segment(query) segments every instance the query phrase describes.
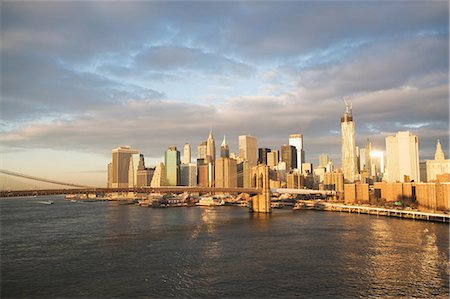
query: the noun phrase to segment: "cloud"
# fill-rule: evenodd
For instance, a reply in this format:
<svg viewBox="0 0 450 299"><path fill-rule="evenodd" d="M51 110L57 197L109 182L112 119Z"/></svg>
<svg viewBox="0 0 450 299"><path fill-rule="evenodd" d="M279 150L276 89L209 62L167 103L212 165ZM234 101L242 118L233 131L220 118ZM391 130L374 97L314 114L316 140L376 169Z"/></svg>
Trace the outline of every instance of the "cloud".
<svg viewBox="0 0 450 299"><path fill-rule="evenodd" d="M187 70L202 71L208 74L226 73L241 76L248 76L253 72L253 68L250 66L216 54L204 52L200 49L176 46L157 46L155 47L151 47L138 54L135 58L135 64L142 68L147 68L151 70L162 71L171 71L178 70L183 71Z"/></svg>
<svg viewBox="0 0 450 299"><path fill-rule="evenodd" d="M341 97L348 96L353 100L358 142L362 145L369 136L378 148L384 148L384 137L399 130L412 130L420 136L423 157L431 157L436 138L448 143L448 3L444 1L407 3L397 2L285 2L281 3L263 2L175 2L91 3L81 2L57 3L10 2L2 3L1 22L2 127L0 134L3 146L9 148L36 148L73 149L85 152L109 153L112 148L122 144L130 144L142 150L148 157L159 158L169 144L181 145L190 141L195 153L196 145L205 139L212 125L217 141L226 133L232 149L237 150L237 135L249 133L257 136L259 145L276 148L287 142L289 133L304 132L307 157L312 158L323 152L340 156L340 135L329 132L339 131L339 119L344 109Z"/></svg>

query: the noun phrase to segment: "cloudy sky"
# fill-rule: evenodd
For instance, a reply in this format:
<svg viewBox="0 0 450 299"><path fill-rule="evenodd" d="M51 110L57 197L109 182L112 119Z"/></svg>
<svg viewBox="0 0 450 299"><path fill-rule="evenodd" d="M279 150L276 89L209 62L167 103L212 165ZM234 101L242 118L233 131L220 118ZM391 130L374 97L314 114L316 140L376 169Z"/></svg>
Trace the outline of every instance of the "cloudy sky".
<svg viewBox="0 0 450 299"><path fill-rule="evenodd" d="M102 185L106 183L106 164L110 161L111 149L121 145L130 145L144 153L148 167L161 161L166 147L173 144L181 149L186 141L192 145L195 157L197 144L206 139L211 126L218 145L225 133L232 151L236 153L238 134L250 134L258 137L258 146L279 149L292 133L303 133L307 160L316 164L319 153L327 153L340 165L340 117L344 111L343 97L352 100L358 145L362 145L370 137L375 148L384 151L385 137L401 130L409 130L419 136L420 160L432 158L436 142L439 137L448 156L449 96L448 84L449 34L449 5L447 1L319 2L49 2L1 2L1 116L0 131L2 168L67 181Z"/></svg>

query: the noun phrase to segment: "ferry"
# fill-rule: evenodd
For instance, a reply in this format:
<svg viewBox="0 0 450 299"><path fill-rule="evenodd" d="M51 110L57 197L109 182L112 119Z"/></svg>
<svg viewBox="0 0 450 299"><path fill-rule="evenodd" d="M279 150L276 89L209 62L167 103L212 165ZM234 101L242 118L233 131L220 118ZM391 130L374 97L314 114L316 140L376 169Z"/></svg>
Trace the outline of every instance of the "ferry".
<svg viewBox="0 0 450 299"><path fill-rule="evenodd" d="M225 204L224 200L220 200L220 201L212 197L202 197L196 205L199 206L221 206Z"/></svg>

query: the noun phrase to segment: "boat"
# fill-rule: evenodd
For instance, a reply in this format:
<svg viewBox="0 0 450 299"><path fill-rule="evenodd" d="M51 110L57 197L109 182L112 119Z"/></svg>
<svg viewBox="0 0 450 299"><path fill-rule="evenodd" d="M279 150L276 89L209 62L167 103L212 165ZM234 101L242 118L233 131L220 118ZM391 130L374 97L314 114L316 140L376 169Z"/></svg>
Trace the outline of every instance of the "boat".
<svg viewBox="0 0 450 299"><path fill-rule="evenodd" d="M224 200L220 200L220 201L212 197L202 197L196 205L199 206L219 206L224 205Z"/></svg>
<svg viewBox="0 0 450 299"><path fill-rule="evenodd" d="M48 205L53 204L53 201L49 200L47 201L40 201L37 203L43 204L47 204Z"/></svg>

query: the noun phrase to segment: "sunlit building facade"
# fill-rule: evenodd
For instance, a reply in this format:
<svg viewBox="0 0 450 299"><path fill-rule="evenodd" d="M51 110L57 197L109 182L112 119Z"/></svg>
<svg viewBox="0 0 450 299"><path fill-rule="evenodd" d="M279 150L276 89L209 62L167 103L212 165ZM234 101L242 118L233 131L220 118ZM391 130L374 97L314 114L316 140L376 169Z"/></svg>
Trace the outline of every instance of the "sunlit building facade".
<svg viewBox="0 0 450 299"><path fill-rule="evenodd" d="M137 170L139 162L139 150L133 149L129 146L122 146L112 150L112 158L111 167L108 167L108 169L111 173L107 175L112 178L110 184L112 188L123 188L134 187L137 182Z"/></svg>
<svg viewBox="0 0 450 299"><path fill-rule="evenodd" d="M386 169L385 180L388 182L397 182L412 181L419 182L420 180L418 138L417 136L408 131L400 131L394 136L390 136L386 137Z"/></svg>
<svg viewBox="0 0 450 299"><path fill-rule="evenodd" d="M305 163L305 155L303 147L303 135L301 134L293 134L289 135L289 145L294 146L296 149L296 162L297 166L294 168L297 168L301 174L302 172L302 163Z"/></svg>
<svg viewBox="0 0 450 299"><path fill-rule="evenodd" d="M239 156L243 159L247 161L250 167L258 165L257 164L257 142L256 137L255 137L248 135L243 135L239 136Z"/></svg>
<svg viewBox="0 0 450 299"><path fill-rule="evenodd" d="M177 148L173 146L169 146L165 153L165 165L166 185L169 186L175 186L179 185L180 181L180 153L177 149Z"/></svg>
<svg viewBox="0 0 450 299"><path fill-rule="evenodd" d="M341 140L342 144L341 159L341 165L344 178L345 182L354 182L357 177L358 173L357 162L357 157L355 135L355 125L353 120L352 111L352 106L346 103L346 111L341 119Z"/></svg>

